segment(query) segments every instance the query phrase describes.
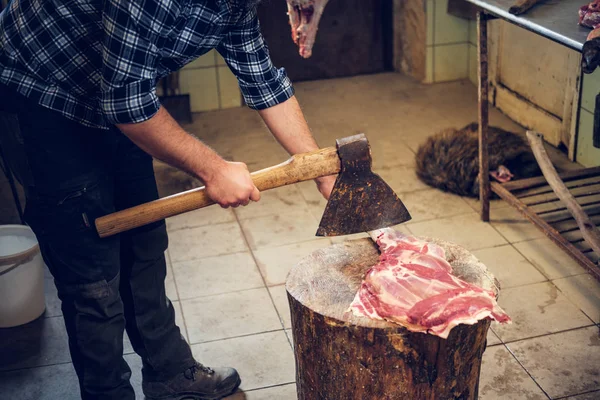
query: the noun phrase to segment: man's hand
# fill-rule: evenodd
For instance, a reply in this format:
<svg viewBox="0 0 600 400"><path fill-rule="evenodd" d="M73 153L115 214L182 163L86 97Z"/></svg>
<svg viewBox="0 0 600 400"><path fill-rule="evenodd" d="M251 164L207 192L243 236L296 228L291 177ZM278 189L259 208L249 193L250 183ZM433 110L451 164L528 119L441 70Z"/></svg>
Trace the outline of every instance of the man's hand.
<svg viewBox="0 0 600 400"><path fill-rule="evenodd" d="M330 196L336 180L336 176L325 176L327 177L318 178L315 180L319 191L323 196L325 199L329 200Z"/></svg>
<svg viewBox="0 0 600 400"><path fill-rule="evenodd" d="M251 201L260 201L260 193L254 184L250 176L249 170L245 164L236 162L225 162L225 164L219 168L215 168L214 173L209 176L205 182L207 193L212 200L219 204L223 208L245 206Z"/></svg>

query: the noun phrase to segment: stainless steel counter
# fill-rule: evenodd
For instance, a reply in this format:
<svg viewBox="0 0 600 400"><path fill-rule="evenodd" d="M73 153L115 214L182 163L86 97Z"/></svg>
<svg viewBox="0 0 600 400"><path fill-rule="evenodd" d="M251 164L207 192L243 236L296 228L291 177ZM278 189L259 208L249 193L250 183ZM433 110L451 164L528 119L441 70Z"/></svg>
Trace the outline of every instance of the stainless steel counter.
<svg viewBox="0 0 600 400"><path fill-rule="evenodd" d="M587 36L592 29L584 27L578 25L578 11L580 7L588 3L591 0L547 0L537 5L522 15L516 16L509 13L508 10L515 2L515 0L465 0L468 2L476 5L483 9L488 13L501 18L528 30L557 42L577 51L581 52Z"/></svg>

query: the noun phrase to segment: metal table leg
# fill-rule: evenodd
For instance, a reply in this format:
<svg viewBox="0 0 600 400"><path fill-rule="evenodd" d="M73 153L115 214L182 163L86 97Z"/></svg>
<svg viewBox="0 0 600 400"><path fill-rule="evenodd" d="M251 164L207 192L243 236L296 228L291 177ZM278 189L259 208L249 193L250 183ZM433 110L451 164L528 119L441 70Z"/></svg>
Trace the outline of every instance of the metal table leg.
<svg viewBox="0 0 600 400"><path fill-rule="evenodd" d="M477 17L478 43L478 79L479 93L478 98L479 108L478 112L479 126L479 183L480 187L481 217L481 221L489 221L490 194L489 171L488 144L488 124L489 120L488 109L488 91L489 87L488 78L488 62L487 39L488 16L483 12L478 12Z"/></svg>

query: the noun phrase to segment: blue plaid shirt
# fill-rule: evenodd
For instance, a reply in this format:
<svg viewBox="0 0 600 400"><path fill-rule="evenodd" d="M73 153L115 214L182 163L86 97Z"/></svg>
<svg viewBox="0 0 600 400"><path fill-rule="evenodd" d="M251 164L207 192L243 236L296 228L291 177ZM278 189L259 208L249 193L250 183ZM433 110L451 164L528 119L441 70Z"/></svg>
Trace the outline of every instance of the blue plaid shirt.
<svg viewBox="0 0 600 400"><path fill-rule="evenodd" d="M293 95L293 88L284 70L275 68L271 61L267 47L260 31L256 10L249 11L229 0L13 0L12 4L0 14L0 82L37 101L40 105L59 111L65 116L91 127L105 128L112 124L142 122L152 117L161 107L155 90L158 80L214 48L221 54L237 78L246 103L252 109L264 109L285 101Z"/></svg>

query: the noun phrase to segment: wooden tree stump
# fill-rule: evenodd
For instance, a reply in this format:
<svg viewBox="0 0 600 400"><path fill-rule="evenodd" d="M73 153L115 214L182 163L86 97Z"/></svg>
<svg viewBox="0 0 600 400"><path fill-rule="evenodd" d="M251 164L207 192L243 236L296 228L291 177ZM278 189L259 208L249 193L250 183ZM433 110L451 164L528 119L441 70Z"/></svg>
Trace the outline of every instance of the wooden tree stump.
<svg viewBox="0 0 600 400"><path fill-rule="evenodd" d="M346 312L354 297L367 270L377 262L379 254L377 246L369 239L359 239L319 250L305 258L291 269L286 285L291 312L296 368L298 400L342 400L346 399L369 400L422 400L477 399L481 361L486 345L486 337L491 322L486 319L475 325L460 325L452 329L447 340L433 335L411 332L396 324L359 317ZM427 239L443 247L456 276L484 288L493 289L498 295L498 283L487 271L484 265L466 250L456 245L438 240Z"/></svg>

